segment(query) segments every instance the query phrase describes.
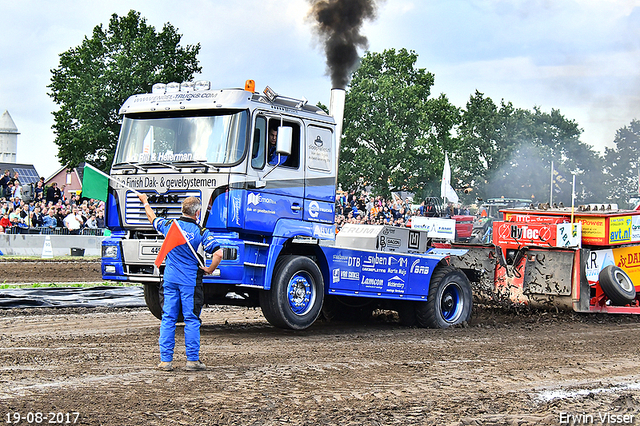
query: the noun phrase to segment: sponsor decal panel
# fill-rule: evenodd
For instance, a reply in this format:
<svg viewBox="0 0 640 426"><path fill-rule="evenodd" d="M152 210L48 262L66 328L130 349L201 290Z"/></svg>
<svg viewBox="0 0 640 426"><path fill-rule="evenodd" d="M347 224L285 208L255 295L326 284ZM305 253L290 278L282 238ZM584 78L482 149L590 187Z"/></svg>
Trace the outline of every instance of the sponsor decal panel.
<svg viewBox="0 0 640 426"><path fill-rule="evenodd" d="M606 238L605 228L606 230L605 222L605 218L591 217L581 217L576 217L576 222L581 223L582 229L582 239L583 243L587 244L591 244L606 243L605 236Z"/></svg>
<svg viewBox="0 0 640 426"><path fill-rule="evenodd" d="M609 244L613 244L631 241L631 227L632 221L631 216L622 216L620 217L613 217L609 218Z"/></svg>
<svg viewBox="0 0 640 426"><path fill-rule="evenodd" d="M629 246L627 247L623 247L612 249L614 264L624 270L629 276L636 287L636 291L640 291L640 246Z"/></svg>
<svg viewBox="0 0 640 426"><path fill-rule="evenodd" d="M434 260L401 255L380 253L361 253L354 251L340 252L336 251L331 255L332 265L332 284L336 288L356 290L390 294L423 294L429 283L429 277L432 271L429 262Z"/></svg>

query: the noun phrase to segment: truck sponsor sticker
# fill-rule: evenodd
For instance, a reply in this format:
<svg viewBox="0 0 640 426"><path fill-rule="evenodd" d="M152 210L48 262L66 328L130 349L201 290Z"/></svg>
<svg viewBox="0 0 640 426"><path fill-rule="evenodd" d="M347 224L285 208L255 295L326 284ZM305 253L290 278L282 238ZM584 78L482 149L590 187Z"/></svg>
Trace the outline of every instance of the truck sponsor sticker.
<svg viewBox="0 0 640 426"><path fill-rule="evenodd" d="M308 126L307 160L309 168L323 171L330 172L333 158L332 149L332 132L328 129L312 126Z"/></svg>
<svg viewBox="0 0 640 426"><path fill-rule="evenodd" d="M632 221L631 216L623 216L621 217L611 217L609 220L609 244L611 244L631 241L631 225Z"/></svg>
<svg viewBox="0 0 640 426"><path fill-rule="evenodd" d="M249 193L247 197L247 212L262 214L268 214L275 215L276 213L274 209L276 204L276 201L270 198L266 197L262 194L258 193Z"/></svg>
<svg viewBox="0 0 640 426"><path fill-rule="evenodd" d="M600 242L605 239L605 218L585 217L576 217L576 222L581 223L582 229L582 238L584 243Z"/></svg>
<svg viewBox="0 0 640 426"><path fill-rule="evenodd" d="M126 177L126 179L119 176L117 178L127 185L135 189L154 189L159 192L165 192L172 189L183 189L187 190L195 188L201 189L206 188L208 189L217 187L217 183L215 178L206 178L184 177L185 176L171 178L163 177Z"/></svg>
<svg viewBox="0 0 640 426"><path fill-rule="evenodd" d="M411 229L426 230L428 238L435 238L449 240L455 240L455 225L456 221L452 219L433 218L427 217L413 216L411 219Z"/></svg>

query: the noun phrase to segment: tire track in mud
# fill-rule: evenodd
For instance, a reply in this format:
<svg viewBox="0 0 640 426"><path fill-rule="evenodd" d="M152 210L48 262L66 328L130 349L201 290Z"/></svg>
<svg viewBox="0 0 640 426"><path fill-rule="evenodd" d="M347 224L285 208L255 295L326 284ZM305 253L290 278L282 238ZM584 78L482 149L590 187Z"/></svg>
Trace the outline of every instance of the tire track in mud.
<svg viewBox="0 0 640 426"><path fill-rule="evenodd" d="M639 383L640 341L628 337L640 334L640 324L631 320L577 323L571 321L542 323L513 322L508 318L499 319L496 325L473 324L467 328L436 330L404 328L394 323L371 321L363 324L321 323L301 332L274 329L267 324L258 309L205 308L201 355L209 369L201 374L184 371L182 329L178 327L175 363L178 369L170 373L153 370L157 360L158 321L144 310L97 312L83 314L0 316L0 398L7 407L33 409L42 402L85 412L85 424L112 424L114 419L128 418L124 424L259 424L263 425L306 424L557 424L558 411L610 409L624 395L640 403L640 390L619 385ZM565 396L550 400L543 399L550 390Z"/></svg>

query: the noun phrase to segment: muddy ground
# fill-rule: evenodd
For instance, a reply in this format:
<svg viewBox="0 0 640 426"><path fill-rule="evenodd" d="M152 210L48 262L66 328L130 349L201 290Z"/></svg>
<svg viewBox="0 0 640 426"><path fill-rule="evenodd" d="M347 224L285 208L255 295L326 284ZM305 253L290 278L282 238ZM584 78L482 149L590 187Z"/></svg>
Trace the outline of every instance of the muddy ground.
<svg viewBox="0 0 640 426"><path fill-rule="evenodd" d="M209 368L201 374L184 371L183 330L179 326L174 373L154 370L158 360L158 321L144 309L34 309L0 310L0 422L13 421L15 414L44 413L47 425L66 418L66 413L79 413L76 424L101 425L496 425L615 424L640 424L640 318L635 316L612 316L532 311L512 312L476 306L473 319L467 327L439 330L401 327L392 311L378 311L372 320L360 323L318 322L308 330L297 332L274 329L264 319L259 310L230 307L206 307L203 314L201 358ZM60 267L60 277L38 277L42 280L59 281L69 268ZM0 283L10 267L0 261ZM52 423L50 413L62 413ZM29 424L28 417L17 424Z"/></svg>

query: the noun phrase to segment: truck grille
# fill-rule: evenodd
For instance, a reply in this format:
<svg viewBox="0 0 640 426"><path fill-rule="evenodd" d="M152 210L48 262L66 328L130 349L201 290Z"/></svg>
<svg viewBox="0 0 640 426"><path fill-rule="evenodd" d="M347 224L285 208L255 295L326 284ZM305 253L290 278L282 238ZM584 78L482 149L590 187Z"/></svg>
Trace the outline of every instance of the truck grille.
<svg viewBox="0 0 640 426"><path fill-rule="evenodd" d="M153 210L157 216L171 219L181 217L181 203L188 197L192 196L201 199L201 193L198 189L188 191L170 191L164 194L158 194L152 191L140 191L146 193L149 198L149 202ZM135 193L128 191L126 195L125 222L131 225L140 225L149 224L144 207Z"/></svg>

